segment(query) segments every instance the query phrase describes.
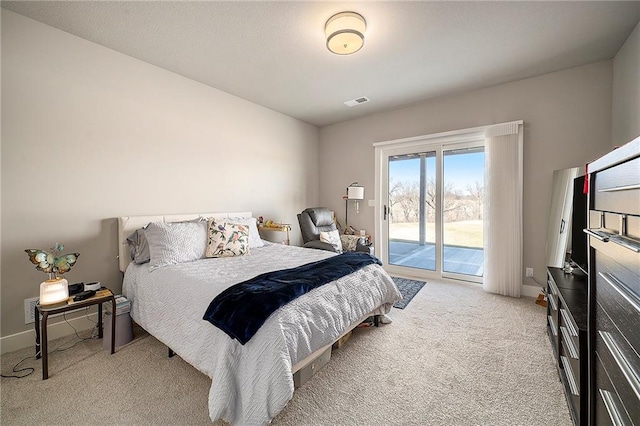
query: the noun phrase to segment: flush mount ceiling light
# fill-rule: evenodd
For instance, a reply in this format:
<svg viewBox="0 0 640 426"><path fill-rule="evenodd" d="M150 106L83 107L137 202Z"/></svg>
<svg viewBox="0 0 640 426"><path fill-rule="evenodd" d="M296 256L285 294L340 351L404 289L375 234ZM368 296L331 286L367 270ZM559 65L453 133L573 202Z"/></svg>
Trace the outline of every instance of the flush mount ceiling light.
<svg viewBox="0 0 640 426"><path fill-rule="evenodd" d="M346 55L354 53L361 49L364 43L364 33L366 29L366 21L360 14L353 12L342 12L334 15L326 22L325 28L325 32L327 39L327 47L331 52L341 55Z"/></svg>

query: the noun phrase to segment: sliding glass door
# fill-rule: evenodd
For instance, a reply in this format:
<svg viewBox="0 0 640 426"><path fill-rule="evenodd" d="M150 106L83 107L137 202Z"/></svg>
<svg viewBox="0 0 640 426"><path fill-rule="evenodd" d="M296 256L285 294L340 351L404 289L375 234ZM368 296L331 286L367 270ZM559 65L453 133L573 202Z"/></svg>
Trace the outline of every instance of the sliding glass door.
<svg viewBox="0 0 640 426"><path fill-rule="evenodd" d="M436 271L435 207L436 151L425 151L390 156L388 160L388 239L387 243L389 264Z"/></svg>
<svg viewBox="0 0 640 426"><path fill-rule="evenodd" d="M440 276L480 282L483 272L483 217L484 155L483 140L445 144L416 144L410 147L383 149L382 162L380 177L383 184L383 214L381 218L382 242L382 259L389 271L412 276Z"/></svg>
<svg viewBox="0 0 640 426"><path fill-rule="evenodd" d="M442 206L443 228L443 272L478 277L482 277L484 257L483 242L483 210L484 178L484 146L447 149L443 150L443 199Z"/></svg>

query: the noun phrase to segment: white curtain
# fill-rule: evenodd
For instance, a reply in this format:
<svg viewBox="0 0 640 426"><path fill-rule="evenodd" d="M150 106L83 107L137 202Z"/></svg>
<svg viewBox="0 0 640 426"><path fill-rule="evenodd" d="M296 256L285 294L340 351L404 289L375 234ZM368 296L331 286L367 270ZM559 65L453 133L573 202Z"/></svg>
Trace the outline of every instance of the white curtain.
<svg viewBox="0 0 640 426"><path fill-rule="evenodd" d="M513 297L520 297L522 280L522 140L522 122L513 122L492 126L487 129L485 136L485 191L484 214L484 263L483 286L485 291Z"/></svg>

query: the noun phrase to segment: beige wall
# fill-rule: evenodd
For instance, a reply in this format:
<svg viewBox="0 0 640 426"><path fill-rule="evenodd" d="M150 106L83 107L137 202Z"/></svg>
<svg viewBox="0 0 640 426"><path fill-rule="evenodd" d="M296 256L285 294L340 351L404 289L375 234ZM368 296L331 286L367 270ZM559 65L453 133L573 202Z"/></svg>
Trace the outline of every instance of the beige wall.
<svg viewBox="0 0 640 426"><path fill-rule="evenodd" d="M640 22L613 59L613 93L612 116L612 146L622 145L640 136Z"/></svg>
<svg viewBox="0 0 640 426"><path fill-rule="evenodd" d="M448 131L522 119L525 123L524 140L524 266L534 267L535 279L542 286L545 282L545 245L553 170L579 166L602 155L610 149L611 125L612 65L610 60L559 72L422 103L396 110L320 128L320 202L338 212L340 220L344 220L344 203L341 198L347 185L356 180L365 186L365 199L372 199L374 187L374 150L371 143ZM374 208L366 207L367 201L357 217L351 209L348 222L358 228L374 229ZM523 278L524 285L538 285L530 279Z"/></svg>
<svg viewBox="0 0 640 426"><path fill-rule="evenodd" d="M77 265L66 275L70 282L98 280L117 292L122 286L117 261L116 216L142 214L249 210L269 218L296 223L295 213L318 202L317 164L318 128L44 25L2 9L2 218L1 335L5 336L32 328L24 324L23 299L38 296L38 284L46 277L29 263L25 248L50 248L56 241L64 244L66 250L81 253ZM293 243L299 242L298 227L294 227Z"/></svg>

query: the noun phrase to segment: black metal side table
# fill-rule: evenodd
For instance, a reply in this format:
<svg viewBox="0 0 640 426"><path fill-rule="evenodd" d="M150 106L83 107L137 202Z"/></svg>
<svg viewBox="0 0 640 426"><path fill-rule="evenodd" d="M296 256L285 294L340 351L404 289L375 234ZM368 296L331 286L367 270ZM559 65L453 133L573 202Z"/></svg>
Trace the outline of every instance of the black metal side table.
<svg viewBox="0 0 640 426"><path fill-rule="evenodd" d="M35 307L35 312L36 352L36 359L42 358L42 372L43 380L48 380L48 352L47 321L49 315L73 311L95 305L98 305L98 328L99 338L103 338L102 307L102 303L111 301L112 305L112 312L116 312L116 304L114 295L111 290L103 288L98 291L93 297L80 301L75 302L71 297L64 305L43 306L37 303ZM112 315L111 322L111 354L115 353L115 325L116 315ZM41 313L42 319L39 318Z"/></svg>

